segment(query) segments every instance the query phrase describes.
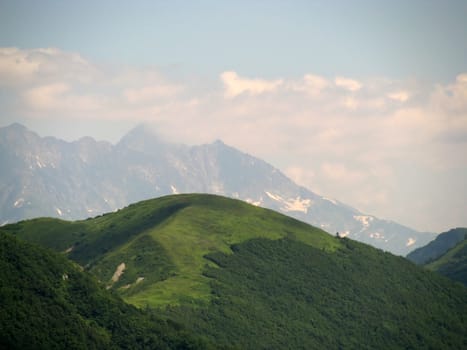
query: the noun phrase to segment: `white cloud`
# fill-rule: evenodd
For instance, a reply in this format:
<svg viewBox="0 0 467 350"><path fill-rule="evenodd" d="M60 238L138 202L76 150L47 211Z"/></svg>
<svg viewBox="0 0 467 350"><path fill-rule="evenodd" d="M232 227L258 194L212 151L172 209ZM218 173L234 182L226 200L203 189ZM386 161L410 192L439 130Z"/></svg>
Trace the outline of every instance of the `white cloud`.
<svg viewBox="0 0 467 350"><path fill-rule="evenodd" d="M16 48L0 48L0 85L13 86L17 86L23 84L28 84L50 82L56 79L83 83L93 81L98 70L77 53L65 52L55 48L43 48L27 50L23 50Z"/></svg>
<svg viewBox="0 0 467 350"><path fill-rule="evenodd" d="M347 109L351 110L355 110L359 107L359 103L356 98L352 97L348 96L350 97L345 97L343 100L343 104Z"/></svg>
<svg viewBox="0 0 467 350"><path fill-rule="evenodd" d="M245 92L254 95L261 94L267 92L271 92L277 89L283 82L282 80L274 80L254 79L244 78L239 76L236 72L230 71L226 71L221 74L221 79L225 87L225 97L232 98Z"/></svg>
<svg viewBox="0 0 467 350"><path fill-rule="evenodd" d="M456 77L456 81L454 83L446 85L438 85L434 91L431 96L431 107L443 111L447 111L457 113L461 113L465 118L465 112L467 108L467 74L461 74Z"/></svg>
<svg viewBox="0 0 467 350"><path fill-rule="evenodd" d="M38 70L39 66L39 62L29 59L27 53L16 48L0 48L0 76L3 78L0 80L0 84L4 85L15 84L29 78L31 76Z"/></svg>
<svg viewBox="0 0 467 350"><path fill-rule="evenodd" d="M392 100L400 102L405 102L409 99L410 95L407 91L398 91L394 92L387 94L387 97Z"/></svg>
<svg viewBox="0 0 467 350"><path fill-rule="evenodd" d="M293 90L305 92L314 97L321 95L326 89L330 87L331 83L325 78L317 75L310 74L306 74L303 78L303 80L297 83L295 82L290 84Z"/></svg>
<svg viewBox="0 0 467 350"><path fill-rule="evenodd" d="M362 84L359 81L347 78L341 77L336 77L334 81L335 85L338 87L340 87L352 92L358 91L362 88Z"/></svg>
<svg viewBox="0 0 467 350"><path fill-rule="evenodd" d="M79 95L72 93L70 85L63 83L55 83L33 88L25 92L25 99L30 106L39 111L52 112L54 111L66 114L73 112L74 115L84 112L98 112L102 105L98 96L92 95Z"/></svg>
<svg viewBox="0 0 467 350"><path fill-rule="evenodd" d="M25 96L27 101L32 107L40 109L55 109L59 104L60 106L63 102L62 98L64 93L68 92L71 87L64 83L55 83L51 84L35 87L25 92Z"/></svg>

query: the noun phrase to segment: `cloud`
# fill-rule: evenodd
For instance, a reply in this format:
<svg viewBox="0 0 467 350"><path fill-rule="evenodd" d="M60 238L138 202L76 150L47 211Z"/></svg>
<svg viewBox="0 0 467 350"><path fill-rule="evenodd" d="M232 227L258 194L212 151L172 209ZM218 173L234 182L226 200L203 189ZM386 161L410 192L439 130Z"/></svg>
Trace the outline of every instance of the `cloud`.
<svg viewBox="0 0 467 350"><path fill-rule="evenodd" d="M431 96L431 106L439 111L444 111L448 110L452 113L460 112L464 116L463 121L464 123L465 119L465 113L464 113L467 108L467 74L461 74L456 77L456 82L447 85L443 85L439 84L433 92Z"/></svg>
<svg viewBox="0 0 467 350"><path fill-rule="evenodd" d="M221 74L221 79L225 87L225 96L228 98L232 98L238 95L245 93L252 95L256 95L261 94L267 92L271 92L277 89L283 82L282 80L274 80L252 79L240 77L236 72L230 71L226 71Z"/></svg>
<svg viewBox="0 0 467 350"><path fill-rule="evenodd" d="M176 141L193 144L210 142L218 139L264 159L281 169L299 183L326 196L337 198L370 213L396 219L418 226L423 213L410 215L410 210L400 210L400 202L428 211L445 210L446 217L452 217L448 209L435 208L430 194L437 190L435 184L451 173L467 173L467 74L460 74L448 83L428 85L412 80L379 79L365 78L357 80L341 77L326 77L307 71L300 77L284 77L280 79L249 78L232 71L226 71L211 80L200 77L185 77L154 67L109 66L92 62L77 54L55 49L32 49L0 48L0 91L7 91L0 104L0 118L6 115L22 115L35 120L62 121L89 123L89 134L102 139L117 121L135 124L142 122L153 122L163 136ZM461 203L467 194L460 180L446 182L458 189L452 193L453 203ZM106 128L95 129L95 121L111 121ZM434 179L431 183L425 182L425 178Z"/></svg>
<svg viewBox="0 0 467 350"><path fill-rule="evenodd" d="M389 93L386 95L389 99L400 102L405 102L409 99L410 95L407 91L397 91L395 92Z"/></svg>
<svg viewBox="0 0 467 350"><path fill-rule="evenodd" d="M28 84L49 82L56 79L63 80L70 80L74 82L90 82L94 80L98 70L77 53L65 52L55 48L41 48L37 49L23 50L16 48L0 48L0 85L10 86L14 87L24 84Z"/></svg>
<svg viewBox="0 0 467 350"><path fill-rule="evenodd" d="M157 85L153 86L145 86L141 88L127 89L123 92L125 97L130 103L134 104L151 102L152 101L163 98L172 98L179 94L183 89L182 87L175 85Z"/></svg>
<svg viewBox="0 0 467 350"><path fill-rule="evenodd" d="M55 83L33 88L25 92L25 99L30 106L40 111L56 111L69 114L72 110L74 115L77 112L97 112L101 107L101 102L97 96L91 95L81 95L73 94L69 85L64 83Z"/></svg>
<svg viewBox="0 0 467 350"><path fill-rule="evenodd" d="M33 88L25 92L25 97L30 106L40 109L53 109L62 104L61 98L66 92L70 90L70 86L64 83L55 83Z"/></svg>
<svg viewBox="0 0 467 350"><path fill-rule="evenodd" d="M334 81L335 85L339 87L343 88L349 91L354 92L359 90L362 88L362 84L356 80L351 79L342 77L336 77Z"/></svg>
<svg viewBox="0 0 467 350"><path fill-rule="evenodd" d="M0 75L2 78L0 82L3 85L8 85L23 81L27 79L31 76L38 71L39 66L39 62L29 59L28 55L23 51L16 48L0 48Z"/></svg>
<svg viewBox="0 0 467 350"><path fill-rule="evenodd" d="M325 78L317 75L311 74L306 74L303 78L303 80L298 82L294 82L290 84L290 85L293 90L300 91L308 93L311 97L317 97L321 95L326 89L330 87L331 83Z"/></svg>

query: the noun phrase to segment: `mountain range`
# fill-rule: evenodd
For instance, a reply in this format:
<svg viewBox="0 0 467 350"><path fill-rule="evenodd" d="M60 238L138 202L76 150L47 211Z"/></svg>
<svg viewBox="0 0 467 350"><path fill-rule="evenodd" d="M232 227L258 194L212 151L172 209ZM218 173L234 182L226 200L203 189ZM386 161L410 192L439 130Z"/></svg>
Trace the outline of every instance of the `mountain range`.
<svg viewBox="0 0 467 350"><path fill-rule="evenodd" d="M0 174L0 225L26 219L45 216L66 219L81 219L116 210L136 201L178 193L212 193L240 199L255 205L276 210L321 228L332 234L338 233L343 237L347 236L399 255L405 255L410 251L427 243L436 236L432 233L422 233L394 222L363 213L337 200L322 196L294 183L280 171L262 160L242 152L219 141L209 144L194 146L165 142L143 125L132 130L116 144L85 137L73 142L68 142L51 137L41 137L18 123L0 129L0 160L2 167Z"/></svg>
<svg viewBox="0 0 467 350"><path fill-rule="evenodd" d="M179 194L143 201L111 213L79 221L66 221L55 218L38 218L0 227L0 343L14 349L60 347L60 340L66 341L67 348L151 348L284 349L382 349L462 349L467 345L466 325L467 297L466 288L397 256L347 238L340 238L275 211L254 206L243 201L208 194Z"/></svg>

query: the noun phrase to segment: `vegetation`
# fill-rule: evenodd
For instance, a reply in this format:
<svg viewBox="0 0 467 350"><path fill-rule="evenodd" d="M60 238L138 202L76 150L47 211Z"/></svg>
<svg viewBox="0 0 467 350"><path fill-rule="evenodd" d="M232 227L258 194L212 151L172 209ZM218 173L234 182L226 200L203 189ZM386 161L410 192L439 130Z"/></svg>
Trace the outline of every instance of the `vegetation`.
<svg viewBox="0 0 467 350"><path fill-rule="evenodd" d="M404 260L343 238L346 247L333 254L286 238L278 240L255 239L232 247L234 254L213 253L208 256L220 268L206 268L205 273L212 281L213 300L203 308L177 307L166 310L171 318L184 324L195 332L205 334L219 344L232 344L242 349L277 348L310 349L316 348L351 349L458 349L467 347L467 336L465 332L467 325L467 295L465 287L452 285L449 281L423 270Z"/></svg>
<svg viewBox="0 0 467 350"><path fill-rule="evenodd" d="M437 272L451 279L462 283L467 286L467 239L458 244L443 255L437 259L427 264L426 268Z"/></svg>
<svg viewBox="0 0 467 350"><path fill-rule="evenodd" d="M9 232L62 252L62 256L52 255L59 263L47 263L39 270L34 270L35 263L20 264L21 268L3 267L2 284L6 302L3 323L20 309L30 319L23 299L14 299L18 292L14 286L31 291L31 304L41 305L43 292L30 287L43 284L52 290L47 296L54 300L65 300L66 314L76 323L78 339L88 339L87 348L98 347L205 347L249 349L318 348L373 349L456 349L467 348L467 288L403 259L345 238L334 237L318 229L277 213L238 201L211 195L177 195L138 203L114 213L87 220L70 223L49 219L38 219L0 228L0 235L12 241ZM20 334L30 327L35 333L40 331L26 320L23 328L21 321L9 334ZM99 279L100 285L74 265L66 262L66 255ZM18 282L25 270L41 277L36 280L30 277ZM138 306L140 310L123 303L115 294ZM79 287L69 289L71 281L83 279ZM41 314L43 329L49 320ZM5 261L16 261L8 255ZM192 335L202 335L202 340Z"/></svg>
<svg viewBox="0 0 467 350"><path fill-rule="evenodd" d="M416 249L407 255L407 258L415 263L420 265L424 265L429 263L437 259L447 252L450 249L463 240L467 239L467 228L456 228L440 234L435 239L424 246Z"/></svg>
<svg viewBox="0 0 467 350"><path fill-rule="evenodd" d="M190 335L175 323L164 321L152 312L139 310L125 303L119 298L112 295L96 283L94 279L64 257L29 243L23 242L8 234L2 233L0 237L0 348L5 349L117 349L121 348L142 349L198 349L210 348L209 344Z"/></svg>
<svg viewBox="0 0 467 350"><path fill-rule="evenodd" d="M456 228L440 234L437 238L425 246L417 249L410 253L407 258L419 265L423 265L428 269L439 273L451 279L462 283L467 286L467 228Z"/></svg>
<svg viewBox="0 0 467 350"><path fill-rule="evenodd" d="M2 230L62 252L69 251L68 256L94 274L106 285L116 290L128 301L139 306L158 306L178 304L195 304L211 299L210 279L202 274L205 265L213 265L203 257L212 252L220 251L229 254L231 245L260 237L271 239L292 237L305 243L329 251L334 251L340 247L340 242L323 231L270 210L252 206L244 202L211 195L176 195L137 203L119 211L83 221L69 222L49 218L26 221L0 228ZM111 279L118 266L125 263L125 269L117 282L112 283Z"/></svg>

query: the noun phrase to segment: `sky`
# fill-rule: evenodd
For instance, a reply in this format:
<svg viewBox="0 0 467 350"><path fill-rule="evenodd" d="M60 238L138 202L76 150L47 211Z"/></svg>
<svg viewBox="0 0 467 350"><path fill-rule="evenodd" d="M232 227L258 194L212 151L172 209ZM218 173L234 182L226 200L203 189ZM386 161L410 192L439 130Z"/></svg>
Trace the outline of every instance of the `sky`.
<svg viewBox="0 0 467 350"><path fill-rule="evenodd" d="M143 122L152 124L160 135L168 140L188 144L210 143L217 139L269 162L298 183L319 194L337 199L364 212L401 223L422 231L441 232L454 227L467 226L467 39L467 1L442 1L422 0L400 1L46 1L0 0L0 127L19 122L43 136L54 136L72 141L86 135L115 143L133 127Z"/></svg>

